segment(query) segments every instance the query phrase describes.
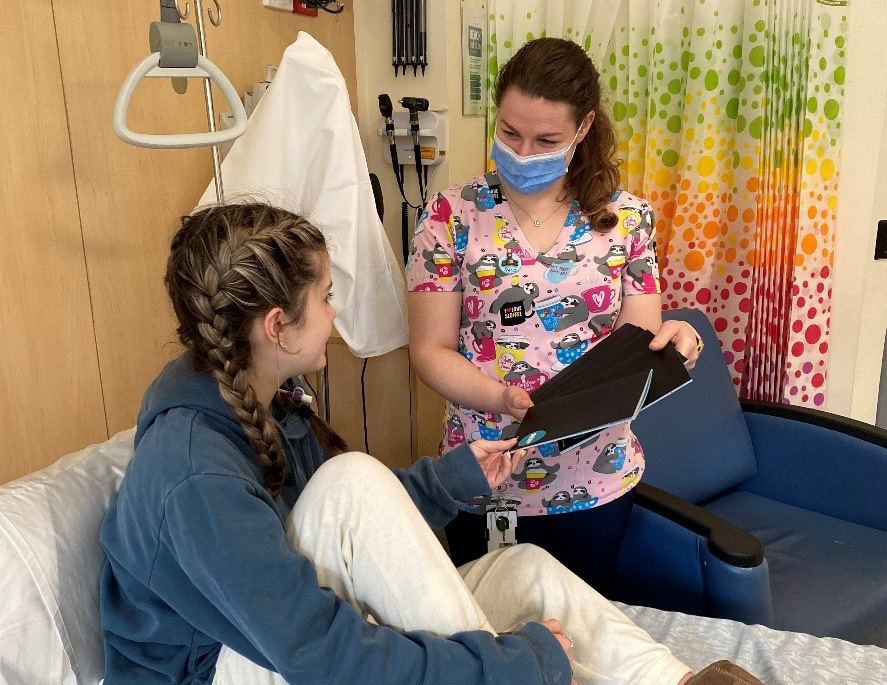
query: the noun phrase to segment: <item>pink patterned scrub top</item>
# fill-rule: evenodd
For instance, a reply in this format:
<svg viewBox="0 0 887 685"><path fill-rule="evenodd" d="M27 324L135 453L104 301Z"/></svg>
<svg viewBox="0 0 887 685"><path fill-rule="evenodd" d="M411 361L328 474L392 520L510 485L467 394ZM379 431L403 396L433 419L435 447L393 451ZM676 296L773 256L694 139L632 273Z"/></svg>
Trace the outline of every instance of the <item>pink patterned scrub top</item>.
<svg viewBox="0 0 887 685"><path fill-rule="evenodd" d="M653 215L649 203L620 190L612 197L608 208L618 216L618 224L608 232L594 230L575 202L556 241L546 253L534 252L506 201L495 171L440 192L429 204L416 229L407 270L409 291L462 291L463 304L458 351L478 368L504 385L518 385L531 393L611 332L624 296L660 292L655 248ZM603 505L633 488L644 471L643 453L628 423L603 431L593 442L560 453L555 443L529 450L518 470L492 494L519 498L518 515L558 514ZM447 402L441 455L467 440L507 438L515 434L519 422L509 416L482 412ZM488 498L467 502L467 509L483 513Z"/></svg>

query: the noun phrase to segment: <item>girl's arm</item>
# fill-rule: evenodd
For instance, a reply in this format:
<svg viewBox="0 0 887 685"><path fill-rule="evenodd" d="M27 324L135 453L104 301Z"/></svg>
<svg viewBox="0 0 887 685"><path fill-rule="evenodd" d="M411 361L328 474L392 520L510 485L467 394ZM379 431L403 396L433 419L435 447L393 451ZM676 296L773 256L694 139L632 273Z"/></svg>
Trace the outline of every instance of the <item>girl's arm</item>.
<svg viewBox="0 0 887 685"><path fill-rule="evenodd" d="M514 462L523 456L524 450L509 451L515 446L516 439L505 441L495 441L479 440L463 444L437 460L425 456L407 469L393 469L394 474L398 477L431 529L441 529L455 517L462 504L478 496L487 494L513 472Z"/></svg>
<svg viewBox="0 0 887 685"><path fill-rule="evenodd" d="M504 386L481 371L457 351L462 304L462 292L410 292L407 296L409 314L410 360L421 380L451 402L479 411L507 414L520 418L532 404L528 394L521 388Z"/></svg>

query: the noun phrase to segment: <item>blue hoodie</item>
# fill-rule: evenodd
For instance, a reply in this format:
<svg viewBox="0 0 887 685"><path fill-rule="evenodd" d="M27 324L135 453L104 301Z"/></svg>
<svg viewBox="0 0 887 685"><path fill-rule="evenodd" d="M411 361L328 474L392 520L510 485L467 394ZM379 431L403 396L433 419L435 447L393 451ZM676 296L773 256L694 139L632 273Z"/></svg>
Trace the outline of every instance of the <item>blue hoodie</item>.
<svg viewBox="0 0 887 685"><path fill-rule="evenodd" d="M553 635L542 625L532 622L513 634L495 637L484 631L463 632L445 639L419 632L405 634L366 622L351 605L319 585L312 563L294 550L285 534L284 521L302 490L325 457L306 419L295 413L276 416L282 432L288 465L286 482L278 499L264 489L262 469L241 427L211 375L196 373L187 353L165 368L145 394L138 422L134 456L103 523L100 540L107 557L101 580L101 615L105 645L106 685L201 685L211 683L222 643L297 685L372 683L376 685L569 684L571 672L565 655ZM439 528L453 518L461 502L490 490L467 445L438 460L425 458L397 474L431 527Z"/></svg>

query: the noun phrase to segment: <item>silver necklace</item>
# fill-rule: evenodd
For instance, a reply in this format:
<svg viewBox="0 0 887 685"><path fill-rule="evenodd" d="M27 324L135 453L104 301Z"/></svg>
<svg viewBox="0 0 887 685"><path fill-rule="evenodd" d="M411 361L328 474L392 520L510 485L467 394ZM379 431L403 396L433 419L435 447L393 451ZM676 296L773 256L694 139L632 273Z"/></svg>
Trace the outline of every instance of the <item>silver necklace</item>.
<svg viewBox="0 0 887 685"><path fill-rule="evenodd" d="M535 219L522 207L517 203L512 200L508 200L532 221L534 227L540 227L544 223L551 219L557 212L561 210L564 203L563 201L558 201L557 206L553 212L543 219Z"/></svg>

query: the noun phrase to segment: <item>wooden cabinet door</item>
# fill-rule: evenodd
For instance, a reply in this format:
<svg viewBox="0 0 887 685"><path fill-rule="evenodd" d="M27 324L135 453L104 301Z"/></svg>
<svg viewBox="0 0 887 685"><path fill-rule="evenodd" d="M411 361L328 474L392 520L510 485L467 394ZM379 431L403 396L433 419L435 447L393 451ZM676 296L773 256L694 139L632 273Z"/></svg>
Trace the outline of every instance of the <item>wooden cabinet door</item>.
<svg viewBox="0 0 887 685"><path fill-rule="evenodd" d="M51 0L4 0L2 15L4 37L0 44L0 130L4 145L0 166L0 383L0 483L45 466L65 454L108 437L92 322L87 270L82 239L53 14Z"/></svg>

